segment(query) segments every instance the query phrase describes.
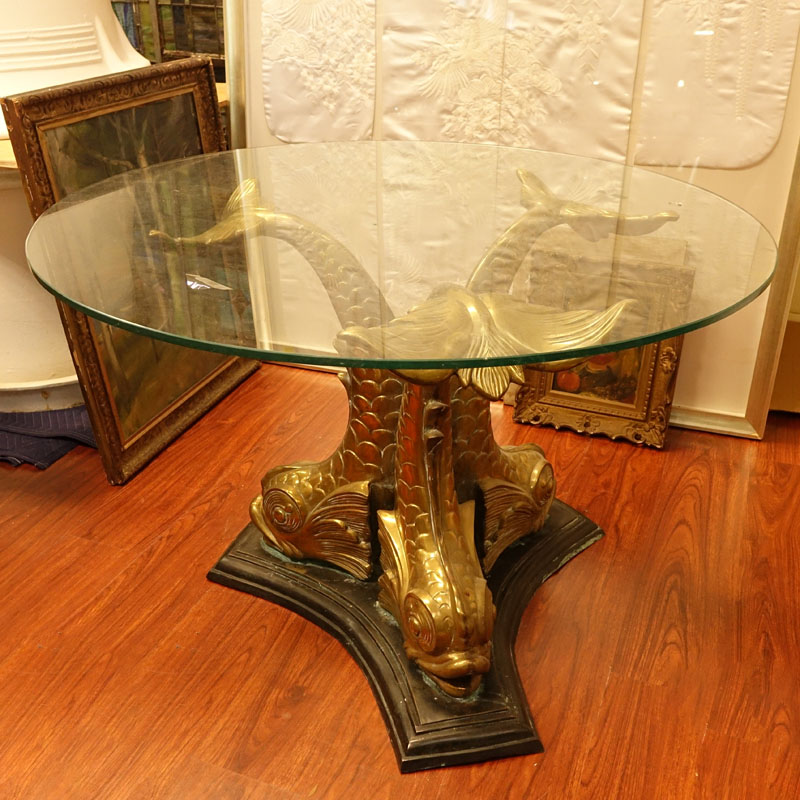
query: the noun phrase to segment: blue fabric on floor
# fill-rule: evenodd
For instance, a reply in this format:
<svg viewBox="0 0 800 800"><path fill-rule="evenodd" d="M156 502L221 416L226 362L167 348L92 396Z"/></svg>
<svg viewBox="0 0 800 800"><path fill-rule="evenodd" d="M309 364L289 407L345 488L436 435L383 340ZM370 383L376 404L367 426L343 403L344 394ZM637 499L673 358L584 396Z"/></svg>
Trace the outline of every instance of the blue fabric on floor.
<svg viewBox="0 0 800 800"><path fill-rule="evenodd" d="M0 412L0 459L17 466L23 463L30 463L41 469L45 469L79 444L97 447L85 406L79 406L73 408L36 412Z"/></svg>

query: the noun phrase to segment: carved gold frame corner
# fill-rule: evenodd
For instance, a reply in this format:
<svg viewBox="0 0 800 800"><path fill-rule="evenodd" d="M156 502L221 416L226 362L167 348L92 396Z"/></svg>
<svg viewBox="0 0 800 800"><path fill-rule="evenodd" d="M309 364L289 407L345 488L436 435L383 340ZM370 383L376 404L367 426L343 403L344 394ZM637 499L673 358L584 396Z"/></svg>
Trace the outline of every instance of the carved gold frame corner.
<svg viewBox="0 0 800 800"><path fill-rule="evenodd" d="M633 403L619 402L598 397L587 392L574 393L557 389L558 373L541 371L531 367L525 369L525 383L516 394L514 418L517 422L571 429L581 433L606 435L612 439L624 439L634 443L660 449L665 444L682 345L683 335L641 346L641 363Z"/></svg>

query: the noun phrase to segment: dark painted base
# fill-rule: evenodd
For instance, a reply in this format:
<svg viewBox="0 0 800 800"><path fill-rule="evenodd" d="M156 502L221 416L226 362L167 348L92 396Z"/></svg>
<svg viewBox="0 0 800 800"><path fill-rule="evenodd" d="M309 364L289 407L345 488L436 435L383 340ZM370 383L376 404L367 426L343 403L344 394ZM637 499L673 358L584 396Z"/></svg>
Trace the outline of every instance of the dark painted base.
<svg viewBox="0 0 800 800"><path fill-rule="evenodd" d="M476 696L461 700L450 698L423 677L419 669L405 657L399 626L377 603L378 586L375 581L361 582L336 569L315 563L291 561L276 551L263 547L261 533L251 524L246 527L207 576L213 581L270 600L301 614L340 640L358 663L368 679L384 717L402 773L543 751L530 714L514 661L514 644L521 616L535 590L560 567L603 535L602 530L584 516L556 500L544 529L515 543L500 556L488 579L497 610L493 642L493 664Z"/></svg>

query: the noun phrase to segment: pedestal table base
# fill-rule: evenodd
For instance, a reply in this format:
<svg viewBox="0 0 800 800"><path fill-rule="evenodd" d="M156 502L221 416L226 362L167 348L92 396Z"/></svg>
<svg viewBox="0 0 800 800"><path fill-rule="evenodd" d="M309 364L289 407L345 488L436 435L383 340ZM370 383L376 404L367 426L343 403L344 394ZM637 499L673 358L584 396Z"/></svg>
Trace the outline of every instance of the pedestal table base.
<svg viewBox="0 0 800 800"><path fill-rule="evenodd" d="M270 600L307 618L341 641L366 675L384 717L402 773L543 751L520 682L514 658L514 643L522 614L535 590L560 567L603 535L599 527L571 508L556 499L544 527L513 544L500 555L487 579L497 611L493 640L491 667L476 695L466 699L453 698L440 691L404 653L403 636L394 619L378 605L378 580L359 581L341 570L318 563L294 561L266 545L260 532L252 523L243 530L207 577L214 582Z"/></svg>

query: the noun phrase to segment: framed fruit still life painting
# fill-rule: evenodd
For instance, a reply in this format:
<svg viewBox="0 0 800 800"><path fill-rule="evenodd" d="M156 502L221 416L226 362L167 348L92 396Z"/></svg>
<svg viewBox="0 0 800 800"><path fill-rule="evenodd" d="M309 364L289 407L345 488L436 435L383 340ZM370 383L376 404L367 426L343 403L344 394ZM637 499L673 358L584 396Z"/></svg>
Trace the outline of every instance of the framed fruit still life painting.
<svg viewBox="0 0 800 800"><path fill-rule="evenodd" d="M595 307L598 297L607 303L623 300L630 301L628 340L633 340L655 329L679 329L692 295L694 272L689 263L689 246L683 238L662 236L628 237L612 235L598 242L588 240L563 227L548 232L537 241L526 288L529 301L564 310ZM600 354L568 369L554 372L525 367L525 382L516 393L514 417L518 422L572 429L580 433L599 434L657 448L664 446L683 340L682 335L636 347Z"/></svg>
<svg viewBox="0 0 800 800"><path fill-rule="evenodd" d="M525 368L525 382L516 395L514 419L519 422L565 428L588 434L600 434L662 449L665 442L683 337L679 336L640 347L597 355L578 365L565 370L551 372Z"/></svg>

